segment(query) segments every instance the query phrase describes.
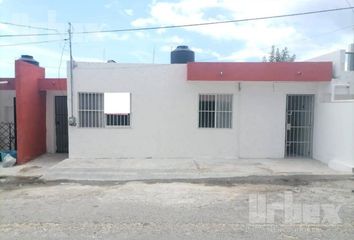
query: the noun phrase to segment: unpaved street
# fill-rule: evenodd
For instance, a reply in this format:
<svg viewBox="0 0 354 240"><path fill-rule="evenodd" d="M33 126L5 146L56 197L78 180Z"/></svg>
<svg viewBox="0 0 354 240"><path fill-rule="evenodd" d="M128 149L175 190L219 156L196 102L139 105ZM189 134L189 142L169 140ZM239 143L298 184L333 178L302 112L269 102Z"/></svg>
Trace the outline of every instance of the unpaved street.
<svg viewBox="0 0 354 240"><path fill-rule="evenodd" d="M0 192L0 239L123 239L317 239L354 239L354 181L349 179L337 181L321 181L310 183L302 182L298 184L231 184L196 184L179 182L171 183L153 183L133 182L122 184L96 184L86 185L75 183L36 184L12 185L2 184Z"/></svg>

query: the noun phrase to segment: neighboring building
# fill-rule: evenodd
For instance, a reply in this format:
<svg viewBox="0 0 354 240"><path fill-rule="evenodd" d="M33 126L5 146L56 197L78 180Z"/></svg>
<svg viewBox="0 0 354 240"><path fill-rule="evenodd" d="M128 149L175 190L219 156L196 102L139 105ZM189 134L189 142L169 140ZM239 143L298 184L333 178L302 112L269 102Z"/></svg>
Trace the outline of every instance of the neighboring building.
<svg viewBox="0 0 354 240"><path fill-rule="evenodd" d="M69 134L69 158L147 158L163 158L167 160L171 158L231 158L236 160L240 158L312 158L325 162L335 169L350 170L354 167L354 96L354 71L344 71L345 51L337 52L308 62L266 63L213 63L193 62L194 56L189 50L184 48L181 52L174 52L171 62L179 64L145 64L93 63L75 62L73 70L73 87L68 80L68 96ZM54 131L55 119L68 119L57 116L54 111L54 99L65 101L65 91L55 91L49 80L39 80L49 86L41 92L46 92L46 147L49 152L56 152L66 139L58 136L62 131ZM58 83L63 80L53 80L58 88Z"/></svg>
<svg viewBox="0 0 354 240"><path fill-rule="evenodd" d="M38 66L38 63L31 56L23 55L20 59L15 62L15 78L0 78L0 150L16 149L18 153L17 160L20 165L42 154L48 152L52 153L57 152L67 152L67 146L65 150L65 143L68 143L67 136L66 93L66 79L45 78L45 69ZM60 110L64 110L65 116L60 119ZM58 145L61 139L63 139L63 146ZM59 102L61 97L65 97L64 102Z"/></svg>

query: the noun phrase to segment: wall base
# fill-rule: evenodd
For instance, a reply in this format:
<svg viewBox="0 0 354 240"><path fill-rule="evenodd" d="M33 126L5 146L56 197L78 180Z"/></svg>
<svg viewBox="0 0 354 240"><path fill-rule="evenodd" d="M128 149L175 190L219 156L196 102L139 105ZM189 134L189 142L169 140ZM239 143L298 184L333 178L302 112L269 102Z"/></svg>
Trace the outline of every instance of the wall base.
<svg viewBox="0 0 354 240"><path fill-rule="evenodd" d="M339 160L330 160L332 161L328 162L328 166L333 169L339 171L347 172L350 173L354 172L354 165L352 165L338 161Z"/></svg>

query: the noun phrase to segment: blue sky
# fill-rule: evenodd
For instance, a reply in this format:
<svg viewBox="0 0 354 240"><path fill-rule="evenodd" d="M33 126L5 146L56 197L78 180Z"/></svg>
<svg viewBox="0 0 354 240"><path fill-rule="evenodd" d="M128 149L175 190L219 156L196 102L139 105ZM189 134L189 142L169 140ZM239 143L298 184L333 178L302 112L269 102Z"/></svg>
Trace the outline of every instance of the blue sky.
<svg viewBox="0 0 354 240"><path fill-rule="evenodd" d="M303 60L332 51L345 48L349 43L353 42L353 11L347 10L337 12L307 16L239 23L177 29L82 35L73 35L73 51L75 60L82 61L106 61L113 58L116 62L133 63L169 63L169 52L178 45L189 45L196 53L196 61L261 61L262 57L269 51L272 44L282 48L286 46L297 55L297 60ZM114 29L183 24L257 17L325 9L330 8L354 6L354 0L246 0L176 0L172 1L140 0L93 0L89 1L75 0L48 1L40 0L0 0L0 22L8 22L56 29L60 32L65 32L67 28L67 22L72 22L75 31ZM12 77L14 73L14 61L22 54L29 54L34 56L46 70L47 76L52 77L66 77L66 60L68 60L68 45L61 40L68 36L58 36L25 37L17 38L0 38L0 45L51 40L60 40L56 42L28 45L21 45L8 47L0 46L0 77ZM51 33L55 31L31 29L0 24L0 34Z"/></svg>

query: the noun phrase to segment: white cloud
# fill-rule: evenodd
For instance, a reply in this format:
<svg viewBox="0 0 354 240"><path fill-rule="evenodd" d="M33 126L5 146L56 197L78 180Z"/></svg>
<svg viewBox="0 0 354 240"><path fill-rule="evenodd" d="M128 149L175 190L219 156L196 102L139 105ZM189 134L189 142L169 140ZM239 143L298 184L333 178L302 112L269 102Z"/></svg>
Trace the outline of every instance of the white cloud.
<svg viewBox="0 0 354 240"><path fill-rule="evenodd" d="M195 0L183 0L175 3L159 2L152 4L149 17L143 18L139 18L132 22L132 25L136 27L143 27L153 25L157 26L170 25L176 25L194 23L218 21L227 19L223 15L219 14L215 17L208 17L205 12L209 10L221 10L230 16L228 19L233 18L239 18L250 17L250 13L254 16L261 16L278 14L286 12L284 4L279 4L278 0L262 1L258 1L255 5L255 1L227 0L220 0L222 1L212 0L201 1ZM299 35L294 28L285 24L268 21L262 22L251 22L236 24L221 24L184 28L188 31L195 32L217 40L237 40L247 42L247 45L253 46L258 45L261 47L267 47L273 44L274 42L285 41L291 38L295 38Z"/></svg>
<svg viewBox="0 0 354 240"><path fill-rule="evenodd" d="M170 52L178 45L186 44L187 40L176 35L171 35L173 36L162 38L163 39L158 39L156 40L162 42L163 45L159 48L161 52Z"/></svg>
<svg viewBox="0 0 354 240"><path fill-rule="evenodd" d="M175 36L168 37L162 40L164 41L164 42L172 44L183 44L185 41L186 40L178 36L174 35Z"/></svg>
<svg viewBox="0 0 354 240"><path fill-rule="evenodd" d="M345 22L340 19L342 15L333 13L332 15L315 15L303 17L298 17L257 21L202 26L183 28L187 31L200 34L213 40L236 41L243 48L227 56L219 58L241 61L256 57L260 58L267 53L272 45L289 46L290 50L299 50L301 55L306 50L299 47L300 43L304 40L308 40L306 35L336 28ZM314 0L310 1L306 0L289 1L273 0L250 0L246 1L242 0L181 0L177 2L162 2L154 1L150 6L149 16L142 18L135 19L131 24L135 27L160 26L171 25L181 25L185 24L249 18L276 15L345 6L345 2L341 3L329 0ZM333 44L328 40L328 46ZM322 19L320 16L326 16ZM205 41L209 41L206 37Z"/></svg>

